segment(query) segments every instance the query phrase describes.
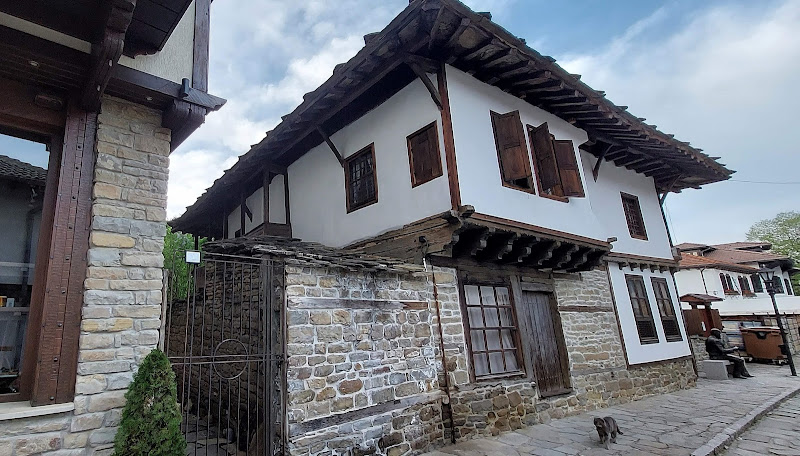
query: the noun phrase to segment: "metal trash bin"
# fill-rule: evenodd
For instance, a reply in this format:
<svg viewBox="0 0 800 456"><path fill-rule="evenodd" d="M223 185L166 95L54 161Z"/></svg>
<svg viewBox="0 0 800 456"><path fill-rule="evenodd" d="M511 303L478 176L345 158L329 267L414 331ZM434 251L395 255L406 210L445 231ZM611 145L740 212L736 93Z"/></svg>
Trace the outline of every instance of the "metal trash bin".
<svg viewBox="0 0 800 456"><path fill-rule="evenodd" d="M788 362L787 356L784 353L784 348L779 328L775 327L752 327L748 328L740 328L742 335L746 352L752 359L759 360L772 361L777 363Z"/></svg>

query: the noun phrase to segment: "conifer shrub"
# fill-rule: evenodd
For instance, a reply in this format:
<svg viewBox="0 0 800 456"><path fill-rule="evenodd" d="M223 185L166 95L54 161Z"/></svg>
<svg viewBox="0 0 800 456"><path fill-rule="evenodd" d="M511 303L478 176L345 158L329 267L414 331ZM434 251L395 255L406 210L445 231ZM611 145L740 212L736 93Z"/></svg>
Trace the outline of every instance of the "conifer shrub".
<svg viewBox="0 0 800 456"><path fill-rule="evenodd" d="M114 456L140 456L147 455L170 456L183 456L186 450L186 442L180 428L182 419L177 401L177 388L175 376L168 359L162 351L155 349L146 356L139 368L125 396L126 402L116 436Z"/></svg>

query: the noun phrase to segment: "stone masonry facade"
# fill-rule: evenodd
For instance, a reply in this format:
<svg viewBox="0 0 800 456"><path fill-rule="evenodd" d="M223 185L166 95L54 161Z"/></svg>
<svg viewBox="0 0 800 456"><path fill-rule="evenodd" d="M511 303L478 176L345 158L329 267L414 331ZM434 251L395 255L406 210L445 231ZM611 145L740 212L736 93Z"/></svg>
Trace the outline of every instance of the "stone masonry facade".
<svg viewBox="0 0 800 456"><path fill-rule="evenodd" d="M170 146L170 130L161 127L161 113L120 99L104 97L98 119L90 244L82 317L74 411L38 417L16 419L0 422L0 455L18 456L43 453L50 455L109 455L113 450L113 441L124 403L124 394L141 359L157 346L161 324L163 243L165 233L167 181Z"/></svg>

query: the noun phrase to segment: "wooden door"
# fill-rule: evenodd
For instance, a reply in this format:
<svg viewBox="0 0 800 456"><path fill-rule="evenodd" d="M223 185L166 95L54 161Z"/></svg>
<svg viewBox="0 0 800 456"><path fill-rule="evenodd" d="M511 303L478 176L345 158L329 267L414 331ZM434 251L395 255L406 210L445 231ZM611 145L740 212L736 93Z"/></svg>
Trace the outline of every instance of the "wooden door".
<svg viewBox="0 0 800 456"><path fill-rule="evenodd" d="M541 397L545 397L563 394L571 390L570 384L569 365L560 318L557 311L554 298L551 293L530 291L521 291L521 304L518 308L518 314L522 325L527 326L529 337L528 350L526 350L527 363L534 373Z"/></svg>

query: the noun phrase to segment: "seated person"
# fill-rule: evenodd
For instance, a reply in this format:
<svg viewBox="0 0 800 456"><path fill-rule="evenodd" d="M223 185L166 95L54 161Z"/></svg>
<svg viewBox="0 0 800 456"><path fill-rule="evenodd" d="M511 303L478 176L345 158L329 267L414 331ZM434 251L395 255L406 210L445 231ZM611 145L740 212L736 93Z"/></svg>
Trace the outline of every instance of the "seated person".
<svg viewBox="0 0 800 456"><path fill-rule="evenodd" d="M752 377L747 370L744 361L741 357L731 354L740 347L726 348L721 338L721 329L715 328L710 331L711 335L706 339L706 349L710 359L715 360L727 360L732 362L734 367L732 376L735 378L747 378Z"/></svg>

